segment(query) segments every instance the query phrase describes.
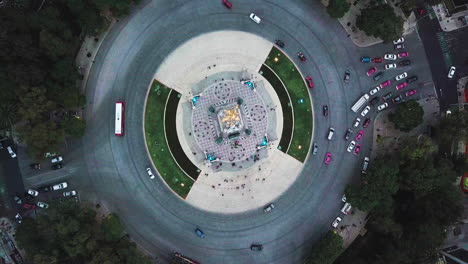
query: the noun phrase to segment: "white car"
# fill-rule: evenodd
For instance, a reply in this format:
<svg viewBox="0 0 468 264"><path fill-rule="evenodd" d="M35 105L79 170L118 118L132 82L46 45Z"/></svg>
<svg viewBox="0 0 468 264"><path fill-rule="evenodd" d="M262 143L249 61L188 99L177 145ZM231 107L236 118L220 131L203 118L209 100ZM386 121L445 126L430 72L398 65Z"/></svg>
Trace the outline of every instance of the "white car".
<svg viewBox="0 0 468 264"><path fill-rule="evenodd" d="M342 199L341 198L342 202L346 203L346 201L347 199L345 194L343 194Z"/></svg>
<svg viewBox="0 0 468 264"><path fill-rule="evenodd" d="M450 70L449 68L448 78L451 79L453 78L456 70L456 67L455 66L451 66Z"/></svg>
<svg viewBox="0 0 468 264"><path fill-rule="evenodd" d="M364 117L367 115L371 108L370 106L366 106L366 108L363 108L365 109L361 112L361 116Z"/></svg>
<svg viewBox="0 0 468 264"><path fill-rule="evenodd" d="M37 206L41 208L44 208L45 209L49 207L50 206L46 203L42 202L38 201L40 202L37 202Z"/></svg>
<svg viewBox="0 0 468 264"><path fill-rule="evenodd" d="M395 60L397 59L397 55L393 54L385 54L384 57L385 60Z"/></svg>
<svg viewBox="0 0 468 264"><path fill-rule="evenodd" d="M381 88L382 87L378 86L376 87L369 92L370 95L373 95L377 93L377 92L381 90Z"/></svg>
<svg viewBox="0 0 468 264"><path fill-rule="evenodd" d="M385 67L386 70L391 69L393 69L397 67L395 63L390 63L392 64L386 64Z"/></svg>
<svg viewBox="0 0 468 264"><path fill-rule="evenodd" d="M340 217L337 217L332 223L332 227L334 228L338 228L337 227L342 220Z"/></svg>
<svg viewBox="0 0 468 264"><path fill-rule="evenodd" d="M35 190L31 189L30 188L27 192L29 195L34 196L38 196L39 192Z"/></svg>
<svg viewBox="0 0 468 264"><path fill-rule="evenodd" d="M351 204L349 203L345 203L342 209L341 210L342 213L346 215L349 214L352 208Z"/></svg>
<svg viewBox="0 0 468 264"><path fill-rule="evenodd" d="M402 79L407 77L408 76L407 72L404 72L400 74L395 77L396 80L398 81Z"/></svg>
<svg viewBox="0 0 468 264"><path fill-rule="evenodd" d="M64 183L57 184L52 186L52 188L54 191L57 190L64 189L68 187L68 186L67 182L62 182Z"/></svg>
<svg viewBox="0 0 468 264"><path fill-rule="evenodd" d="M355 141L351 141L348 146L347 149L348 152L351 152L354 148L356 144L356 142Z"/></svg>
<svg viewBox="0 0 468 264"><path fill-rule="evenodd" d="M251 20L252 20L256 23L259 24L261 21L261 19L253 13L252 12L249 16Z"/></svg>
<svg viewBox="0 0 468 264"><path fill-rule="evenodd" d="M356 118L353 125L356 129L359 125L361 120L359 119L361 118Z"/></svg>
<svg viewBox="0 0 468 264"><path fill-rule="evenodd" d="M155 177L150 168L147 168L146 170L148 175L150 178L150 179L154 179Z"/></svg>
<svg viewBox="0 0 468 264"><path fill-rule="evenodd" d="M11 157L14 158L16 157L16 154L13 150L11 146L8 146L7 149Z"/></svg>
<svg viewBox="0 0 468 264"><path fill-rule="evenodd" d="M384 103L384 104L379 105L377 109L378 111L382 111L384 109L388 107L388 103Z"/></svg>
<svg viewBox="0 0 468 264"><path fill-rule="evenodd" d="M396 44L394 45L402 43L406 40L402 37L396 40L393 40L393 44Z"/></svg>
<svg viewBox="0 0 468 264"><path fill-rule="evenodd" d="M362 168L361 172L364 174L366 174L368 169L370 159L367 157L365 157L363 161Z"/></svg>
<svg viewBox="0 0 468 264"><path fill-rule="evenodd" d="M74 190L70 191L63 192L63 196L66 197L70 196L74 196L78 193Z"/></svg>
<svg viewBox="0 0 468 264"><path fill-rule="evenodd" d="M51 163L56 163L64 161L62 160L64 159L60 156L56 157L51 160Z"/></svg>
<svg viewBox="0 0 468 264"><path fill-rule="evenodd" d="M264 208L264 213L267 213L271 211L275 208L275 205L272 203L270 204L265 207Z"/></svg>

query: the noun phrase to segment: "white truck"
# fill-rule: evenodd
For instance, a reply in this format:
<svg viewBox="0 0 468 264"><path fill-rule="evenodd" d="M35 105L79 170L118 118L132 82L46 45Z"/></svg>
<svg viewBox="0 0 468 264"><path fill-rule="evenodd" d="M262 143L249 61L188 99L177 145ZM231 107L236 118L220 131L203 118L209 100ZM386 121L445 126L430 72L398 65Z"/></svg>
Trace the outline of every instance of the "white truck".
<svg viewBox="0 0 468 264"><path fill-rule="evenodd" d="M356 113L362 108L369 99L369 95L368 94L364 94L363 96L358 99L356 103L352 106L351 110Z"/></svg>

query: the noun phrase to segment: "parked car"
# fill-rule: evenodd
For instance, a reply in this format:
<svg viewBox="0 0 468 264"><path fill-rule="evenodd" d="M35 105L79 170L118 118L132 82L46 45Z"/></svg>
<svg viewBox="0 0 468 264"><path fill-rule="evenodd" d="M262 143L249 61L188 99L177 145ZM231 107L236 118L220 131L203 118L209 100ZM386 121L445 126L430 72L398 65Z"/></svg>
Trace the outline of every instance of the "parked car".
<svg viewBox="0 0 468 264"><path fill-rule="evenodd" d="M252 12L249 16L251 20L258 24L261 22L261 19L253 13Z"/></svg>
<svg viewBox="0 0 468 264"><path fill-rule="evenodd" d="M231 9L232 7L232 3L227 0L222 0L222 2L225 6L226 8Z"/></svg>
<svg viewBox="0 0 468 264"><path fill-rule="evenodd" d="M393 69L397 67L398 66L394 63L390 63L392 64L386 64L385 67L386 70L391 69Z"/></svg>
<svg viewBox="0 0 468 264"><path fill-rule="evenodd" d="M451 79L453 78L455 74L456 68L455 66L451 66L450 70L449 68L448 78Z"/></svg>
<svg viewBox="0 0 468 264"><path fill-rule="evenodd" d="M313 87L314 89L314 81L313 83L311 76L310 78L309 76L305 78L306 81L308 85L308 87L312 89Z"/></svg>
<svg viewBox="0 0 468 264"><path fill-rule="evenodd" d="M53 158L51 161L52 164L62 162L63 160L64 159L60 156Z"/></svg>
<svg viewBox="0 0 468 264"><path fill-rule="evenodd" d="M252 251L262 251L263 247L262 245L258 244L252 244L250 248Z"/></svg>
<svg viewBox="0 0 468 264"><path fill-rule="evenodd" d="M352 131L351 129L347 129L344 136L344 139L347 140L350 138Z"/></svg>
<svg viewBox="0 0 468 264"><path fill-rule="evenodd" d="M202 238L205 238L205 235L203 231L198 228L195 229L195 233L198 237Z"/></svg>
<svg viewBox="0 0 468 264"><path fill-rule="evenodd" d="M274 203L272 203L268 204L267 206L265 206L263 210L264 210L264 213L267 213L273 210L275 207Z"/></svg>
<svg viewBox="0 0 468 264"><path fill-rule="evenodd" d="M390 85L391 83L391 81L389 80L387 80L383 82L380 84L381 89L382 88L383 88Z"/></svg>
<svg viewBox="0 0 468 264"><path fill-rule="evenodd" d="M363 161L362 168L361 172L364 174L366 174L368 169L370 159L367 157L365 157Z"/></svg>
<svg viewBox="0 0 468 264"><path fill-rule="evenodd" d="M33 163L29 165L31 167L29 168L40 170L41 168L41 164L39 163Z"/></svg>
<svg viewBox="0 0 468 264"><path fill-rule="evenodd" d="M346 203L347 200L346 195L347 194L343 194L342 198L341 199L342 202Z"/></svg>
<svg viewBox="0 0 468 264"><path fill-rule="evenodd" d="M376 94L377 92L381 90L380 86L376 86L374 89L370 90L369 94L372 95Z"/></svg>
<svg viewBox="0 0 468 264"><path fill-rule="evenodd" d="M348 70L346 70L344 74L344 79L343 79L345 83L348 83L350 80L350 71Z"/></svg>
<svg viewBox="0 0 468 264"><path fill-rule="evenodd" d="M347 152L351 152L355 147L356 146L356 142L355 141L351 141L348 146L347 148Z"/></svg>
<svg viewBox="0 0 468 264"><path fill-rule="evenodd" d="M392 103L398 103L402 101L403 99L403 95L399 94L401 95L399 95L392 99Z"/></svg>
<svg viewBox="0 0 468 264"><path fill-rule="evenodd" d="M374 66L375 67L372 67L369 69L368 70L366 73L367 76L370 76L374 74L377 70L378 69Z"/></svg>
<svg viewBox="0 0 468 264"><path fill-rule="evenodd" d="M68 187L68 183L67 182L63 182L52 186L52 190L59 190L64 189Z"/></svg>
<svg viewBox="0 0 468 264"><path fill-rule="evenodd" d="M339 224L342 220L340 217L337 217L332 223L332 227L335 228L337 228Z"/></svg>
<svg viewBox="0 0 468 264"><path fill-rule="evenodd" d="M411 96L415 94L416 94L417 90L414 89L414 90L407 91L405 94L407 97Z"/></svg>
<svg viewBox="0 0 468 264"><path fill-rule="evenodd" d="M328 106L327 105L323 105L322 110L322 112L324 116L328 116Z"/></svg>
<svg viewBox="0 0 468 264"><path fill-rule="evenodd" d="M328 152L328 154L327 152L325 158L324 163L328 165L329 164L330 164L332 158L332 154Z"/></svg>
<svg viewBox="0 0 468 264"><path fill-rule="evenodd" d="M407 75L407 72L404 72L400 74L395 77L395 80L399 81L400 80L406 77L407 77L408 73Z"/></svg>
<svg viewBox="0 0 468 264"><path fill-rule="evenodd" d="M341 210L342 213L346 215L348 215L351 211L352 207L350 203L345 203L342 209Z"/></svg>
<svg viewBox="0 0 468 264"><path fill-rule="evenodd" d="M358 155L359 154L361 149L361 145L359 144L358 143L354 149L353 155L354 153L354 155Z"/></svg>
<svg viewBox="0 0 468 264"><path fill-rule="evenodd" d="M11 158L16 158L16 154L11 146L8 146L7 149L8 153L10 154Z"/></svg>
<svg viewBox="0 0 468 264"><path fill-rule="evenodd" d="M367 63L371 62L371 58L367 56L364 56L360 58L360 61L363 63Z"/></svg>
<svg viewBox="0 0 468 264"><path fill-rule="evenodd" d="M396 90L400 90L406 88L408 85L408 83L404 82L401 83L396 85Z"/></svg>
<svg viewBox="0 0 468 264"><path fill-rule="evenodd" d="M48 192L52 191L52 187L48 185L47 186L43 186L38 188L38 191L41 192Z"/></svg>
<svg viewBox="0 0 468 264"><path fill-rule="evenodd" d="M403 43L398 44L394 45L394 49L397 49L395 50L400 49L404 49L405 47Z"/></svg>
<svg viewBox="0 0 468 264"><path fill-rule="evenodd" d="M367 128L370 123L371 119L370 118L366 118L364 122L363 123L363 128Z"/></svg>
<svg viewBox="0 0 468 264"><path fill-rule="evenodd" d="M74 190L70 191L67 191L63 192L63 196L66 197L72 196L76 196L77 192Z"/></svg>
<svg viewBox="0 0 468 264"><path fill-rule="evenodd" d="M400 62L397 64L401 67L405 66L409 66L411 63L411 61L409 60L405 60Z"/></svg>
<svg viewBox="0 0 468 264"><path fill-rule="evenodd" d="M39 192L35 190L31 189L28 189L27 193L32 196L35 197L39 195Z"/></svg>
<svg viewBox="0 0 468 264"><path fill-rule="evenodd" d="M356 118L353 124L353 125L356 129L359 125L361 120L360 118Z"/></svg>
<svg viewBox="0 0 468 264"><path fill-rule="evenodd" d="M152 172L151 168L147 167L149 168L146 168L147 173L150 179L154 179L155 177L153 173Z"/></svg>
<svg viewBox="0 0 468 264"><path fill-rule="evenodd" d="M275 44L281 48L284 48L285 45L283 41L279 40L275 40Z"/></svg>
<svg viewBox="0 0 468 264"><path fill-rule="evenodd" d="M18 212L15 216L16 221L20 224L22 223L22 217Z"/></svg>
<svg viewBox="0 0 468 264"><path fill-rule="evenodd" d="M384 101L385 101L393 97L393 93L391 92L388 93L384 96L382 97Z"/></svg>
<svg viewBox="0 0 468 264"><path fill-rule="evenodd" d="M396 60L397 58L398 57L394 54L385 54L384 57L385 60Z"/></svg>
<svg viewBox="0 0 468 264"><path fill-rule="evenodd" d="M301 62L302 60L303 62L306 61L306 57L304 56L302 52L298 52L297 55Z"/></svg>
<svg viewBox="0 0 468 264"><path fill-rule="evenodd" d="M393 43L394 45L399 44L404 42L406 40L402 37L396 40L393 40Z"/></svg>
<svg viewBox="0 0 468 264"><path fill-rule="evenodd" d="M315 155L317 154L318 150L318 146L315 142L313 145L313 150L312 154Z"/></svg>
<svg viewBox="0 0 468 264"><path fill-rule="evenodd" d="M365 117L370 110L372 108L370 106L366 106L362 112L361 111L361 116Z"/></svg>
<svg viewBox="0 0 468 264"><path fill-rule="evenodd" d="M358 141L363 137L364 132L365 131L361 130L359 132L358 130L357 136L356 134L355 140Z"/></svg>
<svg viewBox="0 0 468 264"><path fill-rule="evenodd" d="M23 209L24 208L28 210L32 210L36 208L36 205L31 204L27 203L24 203L23 205Z"/></svg>
<svg viewBox="0 0 468 264"><path fill-rule="evenodd" d="M39 201L38 203L37 201L37 206L41 208L47 209L49 206L47 203Z"/></svg>
<svg viewBox="0 0 468 264"><path fill-rule="evenodd" d="M406 81L407 83L411 83L417 81L418 79L419 78L415 75L413 76L412 76L406 79Z"/></svg>
<svg viewBox="0 0 468 264"><path fill-rule="evenodd" d="M384 59L380 57L375 57L377 58L373 58L372 61L374 63L382 63Z"/></svg>
<svg viewBox="0 0 468 264"><path fill-rule="evenodd" d="M383 77L384 73L382 72L380 72L376 74L373 78L374 81L377 81Z"/></svg>
<svg viewBox="0 0 468 264"><path fill-rule="evenodd" d="M14 199L14 201L18 204L22 204L22 201L20 197L19 196L15 196Z"/></svg>
<svg viewBox="0 0 468 264"><path fill-rule="evenodd" d="M379 105L377 109L379 111L381 111L388 107L388 103L384 103L384 104Z"/></svg>
<svg viewBox="0 0 468 264"><path fill-rule="evenodd" d="M63 168L63 163L56 163L58 164L53 164L52 167L52 169L56 170L59 169Z"/></svg>
<svg viewBox="0 0 468 264"><path fill-rule="evenodd" d="M409 55L409 53L405 51L401 52L400 52L397 54L398 58L402 58L410 56Z"/></svg>
<svg viewBox="0 0 468 264"><path fill-rule="evenodd" d="M373 106L379 102L379 97L374 97L369 103L370 106Z"/></svg>

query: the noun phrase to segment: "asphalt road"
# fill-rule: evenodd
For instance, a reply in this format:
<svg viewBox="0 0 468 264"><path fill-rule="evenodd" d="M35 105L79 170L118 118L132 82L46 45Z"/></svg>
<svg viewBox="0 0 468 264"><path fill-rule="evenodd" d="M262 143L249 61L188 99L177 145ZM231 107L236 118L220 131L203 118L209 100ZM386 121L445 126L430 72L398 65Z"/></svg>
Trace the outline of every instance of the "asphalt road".
<svg viewBox="0 0 468 264"><path fill-rule="evenodd" d="M359 97L377 84L364 74L369 66L358 62L361 55L377 56L391 50L391 45L379 45L364 49L355 47L336 20L329 18L319 1L231 0L234 6L232 11L225 8L220 1L202 0L154 0L122 20L109 32L98 53L88 80L86 95L88 101L86 116L88 128L81 150L88 170L75 183L86 185L90 193L106 201L122 218L132 238L146 250L161 260L168 259L175 250L203 263L300 263L310 251L311 245L330 229L331 222L337 216L342 205L340 200L347 182L358 182L362 159L369 154L372 126L365 130L361 152L358 157L346 152L347 141L343 139L344 132L358 115L349 109ZM303 74L312 76L316 86L311 92L314 111L314 141L320 146L317 156L310 155L304 170L293 185L276 202L276 209L265 215L261 209L238 214L225 215L205 212L191 206L172 194L159 177L150 182L144 169L151 164L145 148L143 128L143 116L146 93L157 67L173 49L193 37L208 32L225 29L251 32L270 40L281 39L286 43L285 50L296 62ZM119 100L126 101L126 133L124 137L114 137L114 103ZM422 72L426 82L432 82L426 66L415 57L415 63L409 69ZM408 44L410 53L418 54L420 42L414 33ZM247 17L252 11L263 19L260 25L255 24ZM345 85L341 79L346 68L351 71L351 82ZM333 141L326 140L327 129L333 126L337 132ZM252 243L264 244L263 252L252 252L249 248ZM294 55L301 50L309 60L300 64ZM327 151L333 154L332 164L328 166L322 162ZM207 237L201 240L193 232L197 226L204 231ZM330 112L326 119L321 114L322 104L328 104ZM386 74L384 80L398 74L397 70ZM374 108L369 116L376 116ZM81 193L81 198L86 199L85 194ZM415 50L410 49L414 42Z"/></svg>

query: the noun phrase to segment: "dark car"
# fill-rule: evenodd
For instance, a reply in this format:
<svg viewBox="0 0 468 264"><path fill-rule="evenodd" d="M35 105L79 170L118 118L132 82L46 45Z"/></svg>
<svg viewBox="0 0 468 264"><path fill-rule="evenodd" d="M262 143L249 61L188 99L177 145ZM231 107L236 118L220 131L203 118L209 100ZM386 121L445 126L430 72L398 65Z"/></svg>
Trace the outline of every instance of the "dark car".
<svg viewBox="0 0 468 264"><path fill-rule="evenodd" d="M52 191L52 187L50 186L41 186L43 187L39 187L38 190L40 192L48 192Z"/></svg>
<svg viewBox="0 0 468 264"><path fill-rule="evenodd" d="M233 8L232 7L232 3L227 0L222 0L222 3L229 9Z"/></svg>
<svg viewBox="0 0 468 264"><path fill-rule="evenodd" d="M393 103L400 103L398 102L402 101L403 97L403 95L399 94L401 95L397 96L394 98L392 100Z"/></svg>
<svg viewBox="0 0 468 264"><path fill-rule="evenodd" d="M379 97L375 97L368 103L372 106L373 106L379 102Z"/></svg>
<svg viewBox="0 0 468 264"><path fill-rule="evenodd" d="M347 83L350 81L350 71L348 70L346 70L344 76L344 82Z"/></svg>
<svg viewBox="0 0 468 264"><path fill-rule="evenodd" d="M347 140L350 138L352 131L351 129L347 129L346 133L345 131L344 139Z"/></svg>
<svg viewBox="0 0 468 264"><path fill-rule="evenodd" d="M398 43L400 44L395 44L394 47L396 49L403 49L405 47L403 43Z"/></svg>
<svg viewBox="0 0 468 264"><path fill-rule="evenodd" d="M406 81L407 83L411 83L417 81L418 79L419 78L415 75L413 76L412 76L406 79Z"/></svg>
<svg viewBox="0 0 468 264"><path fill-rule="evenodd" d="M327 105L323 105L322 111L324 116L328 116L328 106Z"/></svg>
<svg viewBox="0 0 468 264"><path fill-rule="evenodd" d="M281 48L284 48L285 45L283 41L279 40L277 40L276 39L275 44Z"/></svg>
<svg viewBox="0 0 468 264"><path fill-rule="evenodd" d="M383 77L384 73L382 72L377 73L373 78L375 82L376 81L377 81Z"/></svg>
<svg viewBox="0 0 468 264"><path fill-rule="evenodd" d="M366 118L363 123L363 128L367 128L370 123L371 119L370 118Z"/></svg>
<svg viewBox="0 0 468 264"><path fill-rule="evenodd" d="M262 245L258 244L252 244L250 248L252 251L262 251L263 247Z"/></svg>
<svg viewBox="0 0 468 264"><path fill-rule="evenodd" d="M384 96L383 97L382 96L383 100L387 100L391 98L393 95L393 94L394 93L390 92L388 93Z"/></svg>
<svg viewBox="0 0 468 264"><path fill-rule="evenodd" d="M301 62L302 60L303 62L306 61L306 57L304 56L302 52L298 52L297 55Z"/></svg>
<svg viewBox="0 0 468 264"><path fill-rule="evenodd" d="M407 66L411 64L411 61L409 60L405 60L398 63L398 64L400 67Z"/></svg>
<svg viewBox="0 0 468 264"><path fill-rule="evenodd" d="M57 163L59 164L54 164L52 167L52 169L56 170L59 169L63 168L63 163Z"/></svg>

